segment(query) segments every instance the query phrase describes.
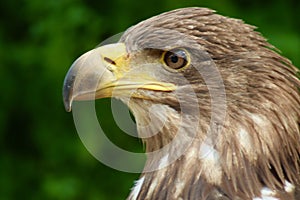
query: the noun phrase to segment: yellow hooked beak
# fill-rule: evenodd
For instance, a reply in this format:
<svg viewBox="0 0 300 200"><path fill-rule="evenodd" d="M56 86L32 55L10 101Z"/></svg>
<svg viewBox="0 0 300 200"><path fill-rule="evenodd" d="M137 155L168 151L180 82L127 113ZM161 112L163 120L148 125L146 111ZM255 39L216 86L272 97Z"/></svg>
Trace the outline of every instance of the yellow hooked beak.
<svg viewBox="0 0 300 200"><path fill-rule="evenodd" d="M71 111L72 103L75 100L89 100L114 96L118 97L125 96L134 95L133 90L142 89L164 91L172 91L176 88L174 84L170 83L160 82L154 77L150 75L150 73L139 71L136 73L129 73L134 70L131 64L131 56L127 53L125 43L117 43L96 48L80 56L72 65L65 78L63 88L63 98L65 107L67 111Z"/></svg>

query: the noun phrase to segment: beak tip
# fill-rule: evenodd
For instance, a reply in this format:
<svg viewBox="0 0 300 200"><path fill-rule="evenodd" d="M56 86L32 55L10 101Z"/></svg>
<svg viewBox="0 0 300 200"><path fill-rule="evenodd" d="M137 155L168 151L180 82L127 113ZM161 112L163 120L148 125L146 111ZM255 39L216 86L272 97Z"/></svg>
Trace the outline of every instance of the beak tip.
<svg viewBox="0 0 300 200"><path fill-rule="evenodd" d="M67 112L71 112L72 111L72 107L70 106L65 106L66 113Z"/></svg>
<svg viewBox="0 0 300 200"><path fill-rule="evenodd" d="M64 84L63 93L63 100L65 109L67 112L71 112L72 108L73 97L72 96L72 88L71 88L66 84Z"/></svg>
<svg viewBox="0 0 300 200"><path fill-rule="evenodd" d="M73 90L75 79L74 71L75 72L77 71L75 70L71 67L68 72L65 78L63 86L63 100L65 109L67 112L71 112L72 108L73 96Z"/></svg>
<svg viewBox="0 0 300 200"><path fill-rule="evenodd" d="M72 90L66 90L66 88L64 88L63 95L63 100L65 109L67 112L71 112L72 108L73 97L72 94Z"/></svg>
<svg viewBox="0 0 300 200"><path fill-rule="evenodd" d="M64 98L64 105L66 112L71 112L72 110L72 100Z"/></svg>

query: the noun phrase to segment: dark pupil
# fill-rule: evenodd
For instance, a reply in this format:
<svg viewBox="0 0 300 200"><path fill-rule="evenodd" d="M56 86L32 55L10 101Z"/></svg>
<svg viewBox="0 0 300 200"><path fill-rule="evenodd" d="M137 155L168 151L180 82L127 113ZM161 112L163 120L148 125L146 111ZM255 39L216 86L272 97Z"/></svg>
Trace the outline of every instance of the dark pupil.
<svg viewBox="0 0 300 200"><path fill-rule="evenodd" d="M170 59L172 63L177 63L179 59L177 55L173 54L174 55L171 55Z"/></svg>
<svg viewBox="0 0 300 200"><path fill-rule="evenodd" d="M164 56L164 60L165 64L171 68L175 69L179 69L183 67L187 64L187 57L185 51L178 49L174 49L176 50L166 52L166 54Z"/></svg>

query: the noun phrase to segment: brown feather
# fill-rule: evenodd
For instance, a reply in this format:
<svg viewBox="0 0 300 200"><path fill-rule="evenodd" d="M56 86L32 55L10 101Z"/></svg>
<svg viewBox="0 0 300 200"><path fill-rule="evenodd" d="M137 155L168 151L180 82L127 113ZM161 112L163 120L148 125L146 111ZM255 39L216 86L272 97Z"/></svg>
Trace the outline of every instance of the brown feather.
<svg viewBox="0 0 300 200"><path fill-rule="evenodd" d="M174 44L178 38L167 31L178 31L197 43L189 45L207 52L217 67L223 79L225 87L227 108L226 116L222 131L214 136L216 143L214 148L219 154L219 161L212 165L206 160L193 155L194 150L198 152L201 145L207 136L207 131L214 135L209 123L212 112L208 86L204 84L203 78L193 69L187 69L184 74L191 84L200 100L197 105L190 103L192 111L195 105L200 108L201 116L194 116L190 113L181 113L177 99L169 93L165 94L146 91L152 95L151 104L162 105L154 112L157 122L164 121L163 116L168 118L160 133L144 140L147 152L151 152L159 149L171 142L178 130L180 119L186 117L192 119L184 127L187 137L196 135L196 139L183 156L170 165L157 171L141 174L145 178L137 199L250 199L261 196L261 190L264 186L275 191L278 198L283 199L299 199L299 188L300 122L300 82L296 75L298 71L289 60L281 56L276 49L265 40L259 33L254 31L255 27L245 24L240 20L229 18L216 14L211 10L204 8L187 8L176 10L159 15L137 24L126 31L121 40L129 46L129 51L133 52L149 47L153 49L163 49ZM146 122L150 105L139 99L132 99L130 108L137 117L144 113L144 119L138 119ZM162 157L148 157L145 169L157 166ZM290 194L284 191L285 180L297 186L294 193ZM194 65L201 68L208 62L204 53ZM197 118L201 127L195 134L192 128ZM170 149L168 153L169 158L176 155L176 149ZM189 97L185 96L185 101L189 102ZM165 109L165 116L160 112ZM154 131L149 129L147 135ZM131 193L129 200L133 197Z"/></svg>

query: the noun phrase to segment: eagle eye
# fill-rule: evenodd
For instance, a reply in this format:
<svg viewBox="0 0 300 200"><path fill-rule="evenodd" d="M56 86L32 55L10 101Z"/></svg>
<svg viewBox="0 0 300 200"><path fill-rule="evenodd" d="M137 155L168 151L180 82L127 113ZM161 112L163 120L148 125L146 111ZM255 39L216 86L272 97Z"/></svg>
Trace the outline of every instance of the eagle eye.
<svg viewBox="0 0 300 200"><path fill-rule="evenodd" d="M173 49L168 51L165 51L162 55L162 59L165 65L170 68L176 70L182 69L183 68L188 65L189 61L188 54L185 50L178 48Z"/></svg>

